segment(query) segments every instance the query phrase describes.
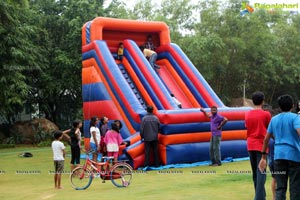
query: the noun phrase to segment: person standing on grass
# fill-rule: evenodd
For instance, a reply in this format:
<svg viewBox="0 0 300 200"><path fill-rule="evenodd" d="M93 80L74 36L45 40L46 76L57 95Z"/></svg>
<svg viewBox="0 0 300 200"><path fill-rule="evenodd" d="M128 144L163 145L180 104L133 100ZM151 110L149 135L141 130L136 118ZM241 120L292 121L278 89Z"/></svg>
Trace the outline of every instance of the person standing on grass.
<svg viewBox="0 0 300 200"><path fill-rule="evenodd" d="M211 134L210 142L210 146L209 151L211 162L210 166L221 166L221 153L220 146L222 130L222 127L227 123L228 119L218 114L218 110L216 106L212 106L211 109L211 115L206 112L203 108L200 108L200 111L204 113L206 117L209 117L210 119L210 127L212 135Z"/></svg>
<svg viewBox="0 0 300 200"><path fill-rule="evenodd" d="M118 122L114 121L111 125L111 130L108 130L105 135L104 140L105 145L106 143L107 151L107 156L111 156L114 157L114 162L115 164L118 160L119 150L119 146L123 143L124 143L120 133L119 134L120 128L120 124L119 126Z"/></svg>
<svg viewBox="0 0 300 200"><path fill-rule="evenodd" d="M82 126L82 122L79 120L74 120L73 123L73 128L66 130L62 132L64 137L65 136L68 140L69 145L70 143L71 149L71 162L70 168L71 172L77 167L80 165L80 160L81 142L81 133L80 129Z"/></svg>
<svg viewBox="0 0 300 200"><path fill-rule="evenodd" d="M267 162L266 159L267 149L269 142L272 136L274 139L274 172L277 186L276 187L276 200L286 200L286 190L289 186L290 200L299 200L300 198L300 130L300 116L295 113L292 113L293 105L294 107L293 98L289 95L283 95L278 98L278 103L280 108L282 112L272 118L267 130L267 134L264 139L263 146L261 150L262 156L259 165L259 169L262 173L265 172Z"/></svg>
<svg viewBox="0 0 300 200"><path fill-rule="evenodd" d="M268 146L269 152L267 157L269 169L271 174L272 179L271 182L272 200L276 200L276 181L274 171L274 140L275 139L271 138ZM272 111L272 106L268 105L269 104L264 104L262 107L263 110L270 112L271 116L274 116L275 114L273 110Z"/></svg>
<svg viewBox="0 0 300 200"><path fill-rule="evenodd" d="M61 131L55 131L54 136L55 140L53 141L51 147L52 145L53 156L55 173L54 175L55 189L63 189L63 187L61 185L61 173L63 172L64 168L65 151L65 147L63 143L59 140L61 140L63 136L63 132Z"/></svg>
<svg viewBox="0 0 300 200"><path fill-rule="evenodd" d="M158 133L160 129L160 122L158 118L158 117L153 114L153 107L149 105L146 107L147 113L142 119L142 120L140 128L140 133L142 141L144 141L145 151L145 156L144 167L145 167L149 166L150 158L150 153L151 149L153 150L154 160L155 167L159 167L159 163L158 142Z"/></svg>
<svg viewBox="0 0 300 200"><path fill-rule="evenodd" d="M101 137L100 142L100 151L102 154L102 156L106 156L107 155L107 151L106 146L104 142L104 138L106 133L108 130L108 119L109 121L108 117L104 116L100 119L100 133Z"/></svg>
<svg viewBox="0 0 300 200"><path fill-rule="evenodd" d="M266 180L266 173L259 170L258 165L262 156L261 151L263 144L264 138L266 134L268 125L271 119L271 115L270 112L263 110L262 107L264 103L265 96L263 92L257 91L252 94L252 100L254 105L254 109L247 112L245 116L245 126L247 130L247 148L250 159L250 161L252 172L252 177L254 185L255 193L254 200L265 200L266 198L265 184Z"/></svg>
<svg viewBox="0 0 300 200"><path fill-rule="evenodd" d="M99 150L100 152L100 144L101 136L99 128L98 129L97 125L99 121L98 117L95 116L91 118L90 125L90 135L91 133L90 142L90 147L92 151L93 149L93 161L97 161L98 155Z"/></svg>
<svg viewBox="0 0 300 200"><path fill-rule="evenodd" d="M82 122L79 120L74 120L73 123L73 127L74 128L70 129L69 135L71 142L71 171L73 170L80 165L80 160L81 142L81 133L80 129L82 126Z"/></svg>
<svg viewBox="0 0 300 200"><path fill-rule="evenodd" d="M104 137L106 133L108 130L108 121L109 121L108 117L104 116L100 119L100 133L101 137Z"/></svg>

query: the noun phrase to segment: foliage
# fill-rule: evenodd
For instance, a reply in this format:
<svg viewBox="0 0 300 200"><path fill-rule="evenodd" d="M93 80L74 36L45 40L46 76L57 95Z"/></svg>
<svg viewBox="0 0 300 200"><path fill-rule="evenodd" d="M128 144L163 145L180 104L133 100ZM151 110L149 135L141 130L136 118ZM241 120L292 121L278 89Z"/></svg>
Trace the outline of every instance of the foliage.
<svg viewBox="0 0 300 200"><path fill-rule="evenodd" d="M32 100L40 105L39 109L45 114L46 118L51 120L59 126L66 128L74 118L81 118L81 107L82 107L81 92L81 26L88 21L102 14L103 1L96 1L92 2L87 0L75 1L54 1L50 0L44 1L37 0L31 2L31 7L35 12L39 19L38 25L45 31L45 38L40 38L39 42L44 49L43 56L48 59L45 64L45 68L37 80L35 87L35 93Z"/></svg>
<svg viewBox="0 0 300 200"><path fill-rule="evenodd" d="M185 51L189 57L213 88L221 97L221 99L229 102L230 98L240 97L242 94L242 89L245 83L246 89L246 97L256 90L260 90L266 93L267 101L271 103L282 93L289 93L298 98L300 93L296 89L299 84L299 56L296 54L299 41L299 33L298 25L299 16L278 10L274 13L270 13L266 10L258 10L243 17L239 15L239 9L242 1L230 1L230 4L221 5L219 1L213 0L209 1L201 1L201 22L194 25L195 34L181 40Z"/></svg>
<svg viewBox="0 0 300 200"><path fill-rule="evenodd" d="M197 21L197 16L193 16L193 12L197 12L198 6L190 0L162 0L160 5L154 1L148 0L144 1L139 1L134 5L133 10L129 9L129 16L123 16L123 18L126 18L140 20L163 21L169 26L171 36L173 40L177 41L182 37L181 33L190 32L190 29L193 25L194 21Z"/></svg>
<svg viewBox="0 0 300 200"><path fill-rule="evenodd" d="M243 0L227 0L226 2L217 0L163 0L159 3L150 0L140 1L128 8L125 0L113 0L104 8L104 0L91 1L87 0L24 0L20 1L12 0L2 0L0 4L0 118L11 124L15 121L15 117L24 110L24 105L38 105L39 112L62 128L66 128L74 118L82 118L81 79L81 27L87 22L98 16L103 16L127 19L163 21L169 26L172 42L178 44L183 50L223 101L227 103L233 98L242 96L244 87L248 98L256 89L265 92L268 102L273 104L277 97L284 93L289 93L299 100L300 96L298 86L300 82L300 55L298 54L300 45L300 15L277 10L271 12L263 9L258 9L243 16L239 15Z"/></svg>
<svg viewBox="0 0 300 200"><path fill-rule="evenodd" d="M0 42L0 67L1 65L0 74L0 114L6 117L6 120L11 124L14 120L14 115L23 110L23 105L31 89L30 81L31 74L40 70L39 60L43 58L39 55L39 49L31 38L34 38L38 28L31 24L30 19L31 12L28 8L26 1L10 1L6 0L0 2Z"/></svg>
<svg viewBox="0 0 300 200"><path fill-rule="evenodd" d="M94 18L103 14L103 1L91 1L85 0L77 1L73 0L69 1L62 0L58 1L49 0L13 1L5 0L1 6L0 51L1 77L0 81L2 89L0 95L1 104L0 109L0 114L6 118L9 122L14 123L16 115L22 112L25 104L31 105L36 104L40 113L61 127L65 127L69 125L71 120L82 117L81 109L82 105L81 94L81 28L84 23Z"/></svg>
<svg viewBox="0 0 300 200"><path fill-rule="evenodd" d="M42 127L40 123L39 124L37 128L38 129L34 131L36 132L34 135L34 142L35 144L39 144L43 142L47 143L51 143L51 142L53 139L52 133L54 130L45 131Z"/></svg>
<svg viewBox="0 0 300 200"><path fill-rule="evenodd" d="M8 144L22 144L24 141L24 137L20 132L16 131L17 132L12 132L10 135L12 136L8 137L8 138L6 142Z"/></svg>
<svg viewBox="0 0 300 200"><path fill-rule="evenodd" d="M42 141L37 144L37 147L50 147L52 142L51 140L45 140L47 141Z"/></svg>

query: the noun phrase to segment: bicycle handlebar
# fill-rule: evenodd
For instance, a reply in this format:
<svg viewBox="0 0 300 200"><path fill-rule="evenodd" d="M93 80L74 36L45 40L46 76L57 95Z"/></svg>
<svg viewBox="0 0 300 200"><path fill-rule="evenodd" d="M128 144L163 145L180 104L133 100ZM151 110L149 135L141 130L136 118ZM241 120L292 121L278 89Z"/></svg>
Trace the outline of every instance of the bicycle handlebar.
<svg viewBox="0 0 300 200"><path fill-rule="evenodd" d="M91 154L96 153L96 151L91 149L87 151L83 151L87 154Z"/></svg>

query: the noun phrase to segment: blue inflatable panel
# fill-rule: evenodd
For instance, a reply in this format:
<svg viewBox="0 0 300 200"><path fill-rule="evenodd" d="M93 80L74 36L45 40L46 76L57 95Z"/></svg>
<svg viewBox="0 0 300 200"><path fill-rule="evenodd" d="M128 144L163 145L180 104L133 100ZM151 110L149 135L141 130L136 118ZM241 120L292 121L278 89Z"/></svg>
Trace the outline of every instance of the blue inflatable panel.
<svg viewBox="0 0 300 200"><path fill-rule="evenodd" d="M194 143L182 144L168 145L166 148L167 160L166 158L167 162L166 164L189 163L204 161L210 160L209 155L209 142L203 142L201 143ZM235 158L248 157L247 147L246 142L245 140L232 140L228 141L221 141L221 159L223 159L229 157Z"/></svg>
<svg viewBox="0 0 300 200"><path fill-rule="evenodd" d="M111 98L106 89L103 83L91 83L93 84L88 84L82 85L82 94L83 102L97 101L106 100L111 100Z"/></svg>
<svg viewBox="0 0 300 200"><path fill-rule="evenodd" d="M170 124L164 125L166 124L161 124L161 133L165 135L175 134L180 133L180 134L184 133L203 132L210 132L210 122L197 122L199 123L195 123L175 124ZM222 128L222 130L245 130L245 122L240 120L241 121L230 121L225 124Z"/></svg>

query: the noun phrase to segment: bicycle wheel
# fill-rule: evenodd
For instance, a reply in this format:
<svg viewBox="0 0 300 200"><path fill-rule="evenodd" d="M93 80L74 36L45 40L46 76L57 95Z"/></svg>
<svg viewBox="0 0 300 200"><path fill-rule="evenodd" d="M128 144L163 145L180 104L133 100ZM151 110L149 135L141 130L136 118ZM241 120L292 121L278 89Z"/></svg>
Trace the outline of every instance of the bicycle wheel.
<svg viewBox="0 0 300 200"><path fill-rule="evenodd" d="M93 178L91 172L87 169L84 170L83 167L77 167L71 172L70 179L72 187L77 190L84 190L89 187L91 183Z"/></svg>
<svg viewBox="0 0 300 200"><path fill-rule="evenodd" d="M110 172L110 178L113 184L117 187L126 187L130 185L132 178L132 167L125 163L116 163L112 168Z"/></svg>

